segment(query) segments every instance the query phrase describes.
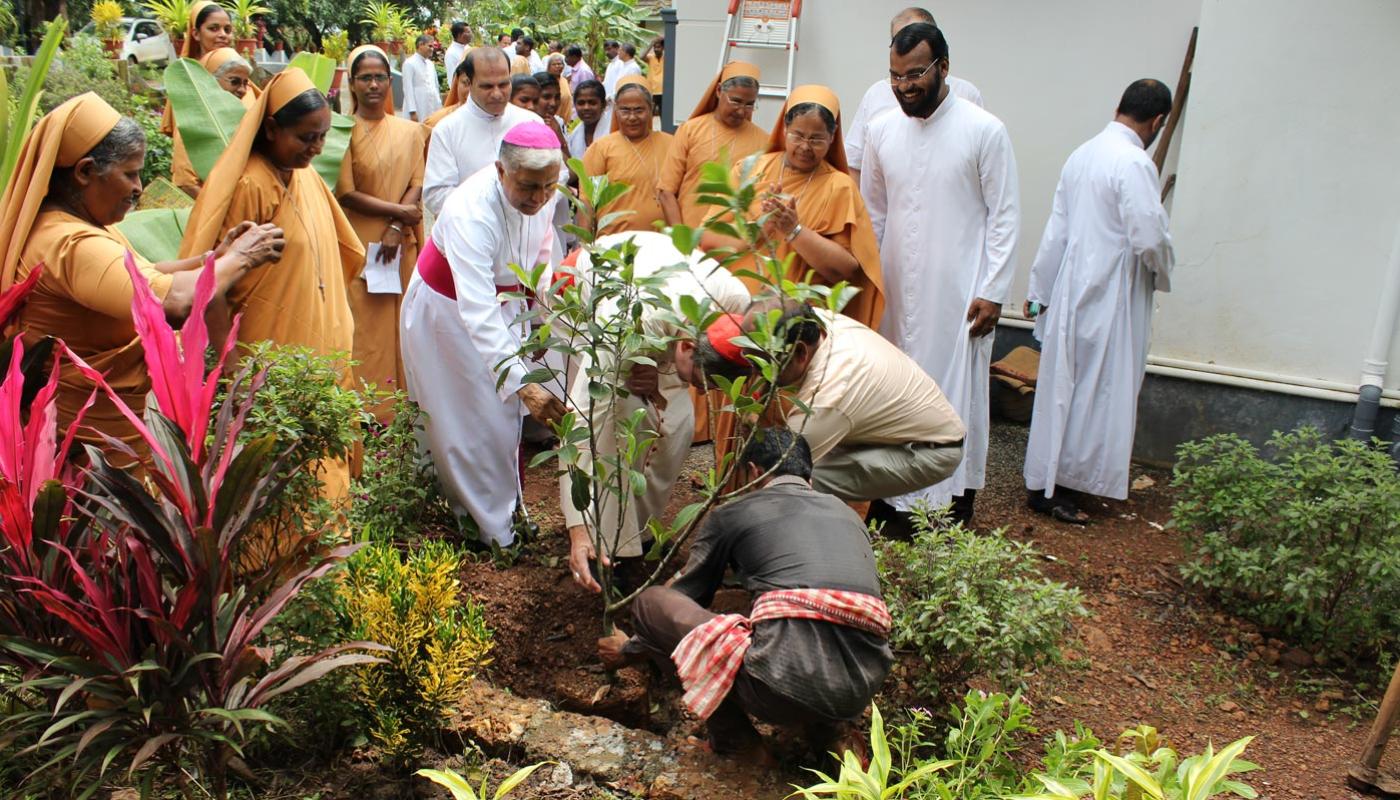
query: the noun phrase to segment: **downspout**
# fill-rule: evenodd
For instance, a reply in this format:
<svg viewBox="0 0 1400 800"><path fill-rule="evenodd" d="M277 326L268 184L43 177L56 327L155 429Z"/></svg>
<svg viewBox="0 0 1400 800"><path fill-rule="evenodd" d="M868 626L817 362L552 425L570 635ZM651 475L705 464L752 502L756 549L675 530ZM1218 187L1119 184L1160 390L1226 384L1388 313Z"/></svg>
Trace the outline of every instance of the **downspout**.
<svg viewBox="0 0 1400 800"><path fill-rule="evenodd" d="M1384 382L1388 369L1388 359L1395 335L1397 319L1400 315L1400 229L1398 227L1380 297L1380 303L1362 370L1359 394L1350 431L1351 438L1369 441L1374 434ZM1390 455L1400 463L1400 417L1396 418Z"/></svg>
<svg viewBox="0 0 1400 800"><path fill-rule="evenodd" d="M661 129L667 133L674 133L677 127L674 121L675 111L675 78L677 70L676 47L678 18L676 9L669 6L661 9L660 13L664 27L664 48L666 67L663 79L661 118Z"/></svg>

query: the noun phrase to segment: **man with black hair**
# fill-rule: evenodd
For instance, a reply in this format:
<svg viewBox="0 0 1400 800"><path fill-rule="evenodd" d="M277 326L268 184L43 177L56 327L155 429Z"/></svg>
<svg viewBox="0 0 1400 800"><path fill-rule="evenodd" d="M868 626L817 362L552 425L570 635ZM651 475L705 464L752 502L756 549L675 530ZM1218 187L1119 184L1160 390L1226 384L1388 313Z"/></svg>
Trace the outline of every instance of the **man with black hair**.
<svg viewBox="0 0 1400 800"><path fill-rule="evenodd" d="M887 112L897 113L898 102L892 86L888 79L881 79L872 84L863 96L855 114L851 117L844 141L849 173L856 183L860 183L860 175L869 125L877 118ZM891 18L890 31L891 39L907 25L918 23L936 24L933 14L922 7L907 7ZM966 99L980 107L984 106L982 95L975 85L968 81L949 74L945 80L951 94Z"/></svg>
<svg viewBox="0 0 1400 800"><path fill-rule="evenodd" d="M454 21L451 25L450 29L452 41L444 53L444 63L446 75L451 83L458 67L462 61L467 51L471 49L472 33L470 26L466 23L461 21Z"/></svg>
<svg viewBox="0 0 1400 800"><path fill-rule="evenodd" d="M816 466L812 481L816 489L848 501L865 501L902 494L939 482L952 474L963 458L964 425L936 382L925 373L916 362L870 328L849 317L788 300L781 302L767 298L757 301L746 315L742 333L762 329L781 338L791 353L779 379L807 408L792 407L787 416L788 427L802 434L810 444ZM724 357L724 337L708 335L677 360L678 367L689 370L692 384L698 383L698 370L731 379L750 374L752 361ZM908 515L886 515L882 519L908 525Z"/></svg>
<svg viewBox="0 0 1400 800"><path fill-rule="evenodd" d="M571 91L576 91L581 83L592 80L596 80L596 75L589 65L584 61L582 48L578 44L568 45L564 52L566 66L568 70L567 77L569 78Z"/></svg>
<svg viewBox="0 0 1400 800"><path fill-rule="evenodd" d="M953 94L947 84L949 49L942 31L929 23L913 23L897 32L890 49L890 80L902 112L883 115L870 126L861 186L879 242L886 301L880 332L916 361L937 382L968 429L963 463L951 477L931 487L885 499L892 509L903 513L920 503L935 507L951 502L955 519L970 524L976 490L984 486L989 427L989 369L995 328L1014 273L1013 256L1020 223L1017 170L1009 136L1002 122L975 104Z"/></svg>
<svg viewBox="0 0 1400 800"><path fill-rule="evenodd" d="M540 72L545 70L543 61L535 49L535 41L532 36L525 35L514 42L514 54L525 58L530 66L530 73Z"/></svg>
<svg viewBox="0 0 1400 800"><path fill-rule="evenodd" d="M462 104L435 125L430 138L424 178L423 204L434 215L439 214L449 194L470 176L496 160L501 140L514 125L537 118L531 112L510 104L512 82L509 63L502 51L491 47L479 47L468 52L460 68L465 73L469 94Z"/></svg>
<svg viewBox="0 0 1400 800"><path fill-rule="evenodd" d="M414 44L416 51L402 62L404 105L401 114L415 122L425 122L429 116L442 107L442 99L435 65L431 59L432 50L435 40L430 36L424 34L417 37Z"/></svg>
<svg viewBox="0 0 1400 800"><path fill-rule="evenodd" d="M1026 312L1039 303L1035 334L1043 345L1024 471L1030 508L1065 522L1084 524L1088 519L1073 498L1079 492L1122 500L1127 498L1138 394L1144 374L1155 291L1169 291L1174 256L1156 166L1146 152L1163 125L1172 106L1171 93L1160 81L1142 78L1125 90L1114 118L1101 133L1072 152L1061 173L1040 247L1032 264Z"/></svg>
<svg viewBox="0 0 1400 800"><path fill-rule="evenodd" d="M802 728L817 748L861 751L855 724L887 676L893 657L887 643L889 619L866 530L860 519L841 501L811 488L812 456L804 438L784 428L770 428L755 436L738 459L746 481L759 484L758 490L712 512L693 543L686 566L668 587L651 587L640 594L631 607L635 636L618 633L598 641L599 657L609 667L650 658L665 668L675 667L685 689L685 704L707 723L711 749L761 762L772 760L748 716L776 725ZM726 572L731 567L755 601L749 616L716 614L707 609Z"/></svg>

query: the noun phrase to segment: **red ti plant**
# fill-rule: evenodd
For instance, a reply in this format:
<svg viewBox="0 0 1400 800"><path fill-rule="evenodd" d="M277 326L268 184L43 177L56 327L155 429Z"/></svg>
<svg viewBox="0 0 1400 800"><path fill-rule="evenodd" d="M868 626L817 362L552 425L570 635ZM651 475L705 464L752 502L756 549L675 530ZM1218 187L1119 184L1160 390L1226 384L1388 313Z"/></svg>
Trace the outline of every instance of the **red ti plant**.
<svg viewBox="0 0 1400 800"><path fill-rule="evenodd" d="M360 641L273 664L274 654L257 644L258 636L308 582L325 574L357 546L338 547L317 560L310 544L270 550L252 569L242 558L258 521L294 470L269 436L240 445L238 437L263 375L240 372L222 402L215 404L215 388L235 339L236 322L210 373L203 368L208 331L203 317L215 287L212 264L205 264L191 312L177 336L153 294L128 257L134 286L133 317L144 347L154 400L140 419L76 355L65 354L108 394L139 432L146 454L105 435L106 448L86 447L87 467L79 473L59 471L69 440L56 446L52 391L46 391L23 427L13 395L14 365L0 394L0 434L24 428L25 437L1 468L5 542L28 541L28 551L6 550L3 592L15 613L0 613L0 665L20 668L24 678L13 690L30 701L30 710L0 719L0 741L42 761L29 778L61 773L74 792L97 792L114 762L149 786L162 767L172 773L189 797L191 775L216 797L226 797L225 773L229 760L258 728L281 722L260 707L269 700L346 665L372 663L380 646ZM144 472L112 466L109 452L145 464Z"/></svg>

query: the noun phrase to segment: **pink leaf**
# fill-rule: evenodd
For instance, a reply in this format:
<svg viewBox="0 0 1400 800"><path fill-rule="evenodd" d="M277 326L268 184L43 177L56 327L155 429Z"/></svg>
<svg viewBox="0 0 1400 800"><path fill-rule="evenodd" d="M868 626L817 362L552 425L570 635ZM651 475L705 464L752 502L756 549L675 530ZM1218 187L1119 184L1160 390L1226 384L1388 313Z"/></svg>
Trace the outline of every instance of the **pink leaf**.
<svg viewBox="0 0 1400 800"><path fill-rule="evenodd" d="M0 295L0 329L4 329L19 309L42 274L45 265L41 263L34 267L24 281L12 285L10 289Z"/></svg>

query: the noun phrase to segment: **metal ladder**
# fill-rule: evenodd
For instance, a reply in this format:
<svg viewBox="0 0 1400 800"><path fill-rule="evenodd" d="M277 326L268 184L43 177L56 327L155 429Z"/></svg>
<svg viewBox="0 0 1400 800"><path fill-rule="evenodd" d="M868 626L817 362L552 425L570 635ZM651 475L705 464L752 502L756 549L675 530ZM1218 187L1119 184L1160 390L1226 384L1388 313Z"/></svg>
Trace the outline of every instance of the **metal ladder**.
<svg viewBox="0 0 1400 800"><path fill-rule="evenodd" d="M718 71L723 71L736 49L783 50L787 51L787 66L784 84L760 83L759 96L786 98L792 90L797 46L798 25L803 0L729 0L726 22L726 34L721 46Z"/></svg>

